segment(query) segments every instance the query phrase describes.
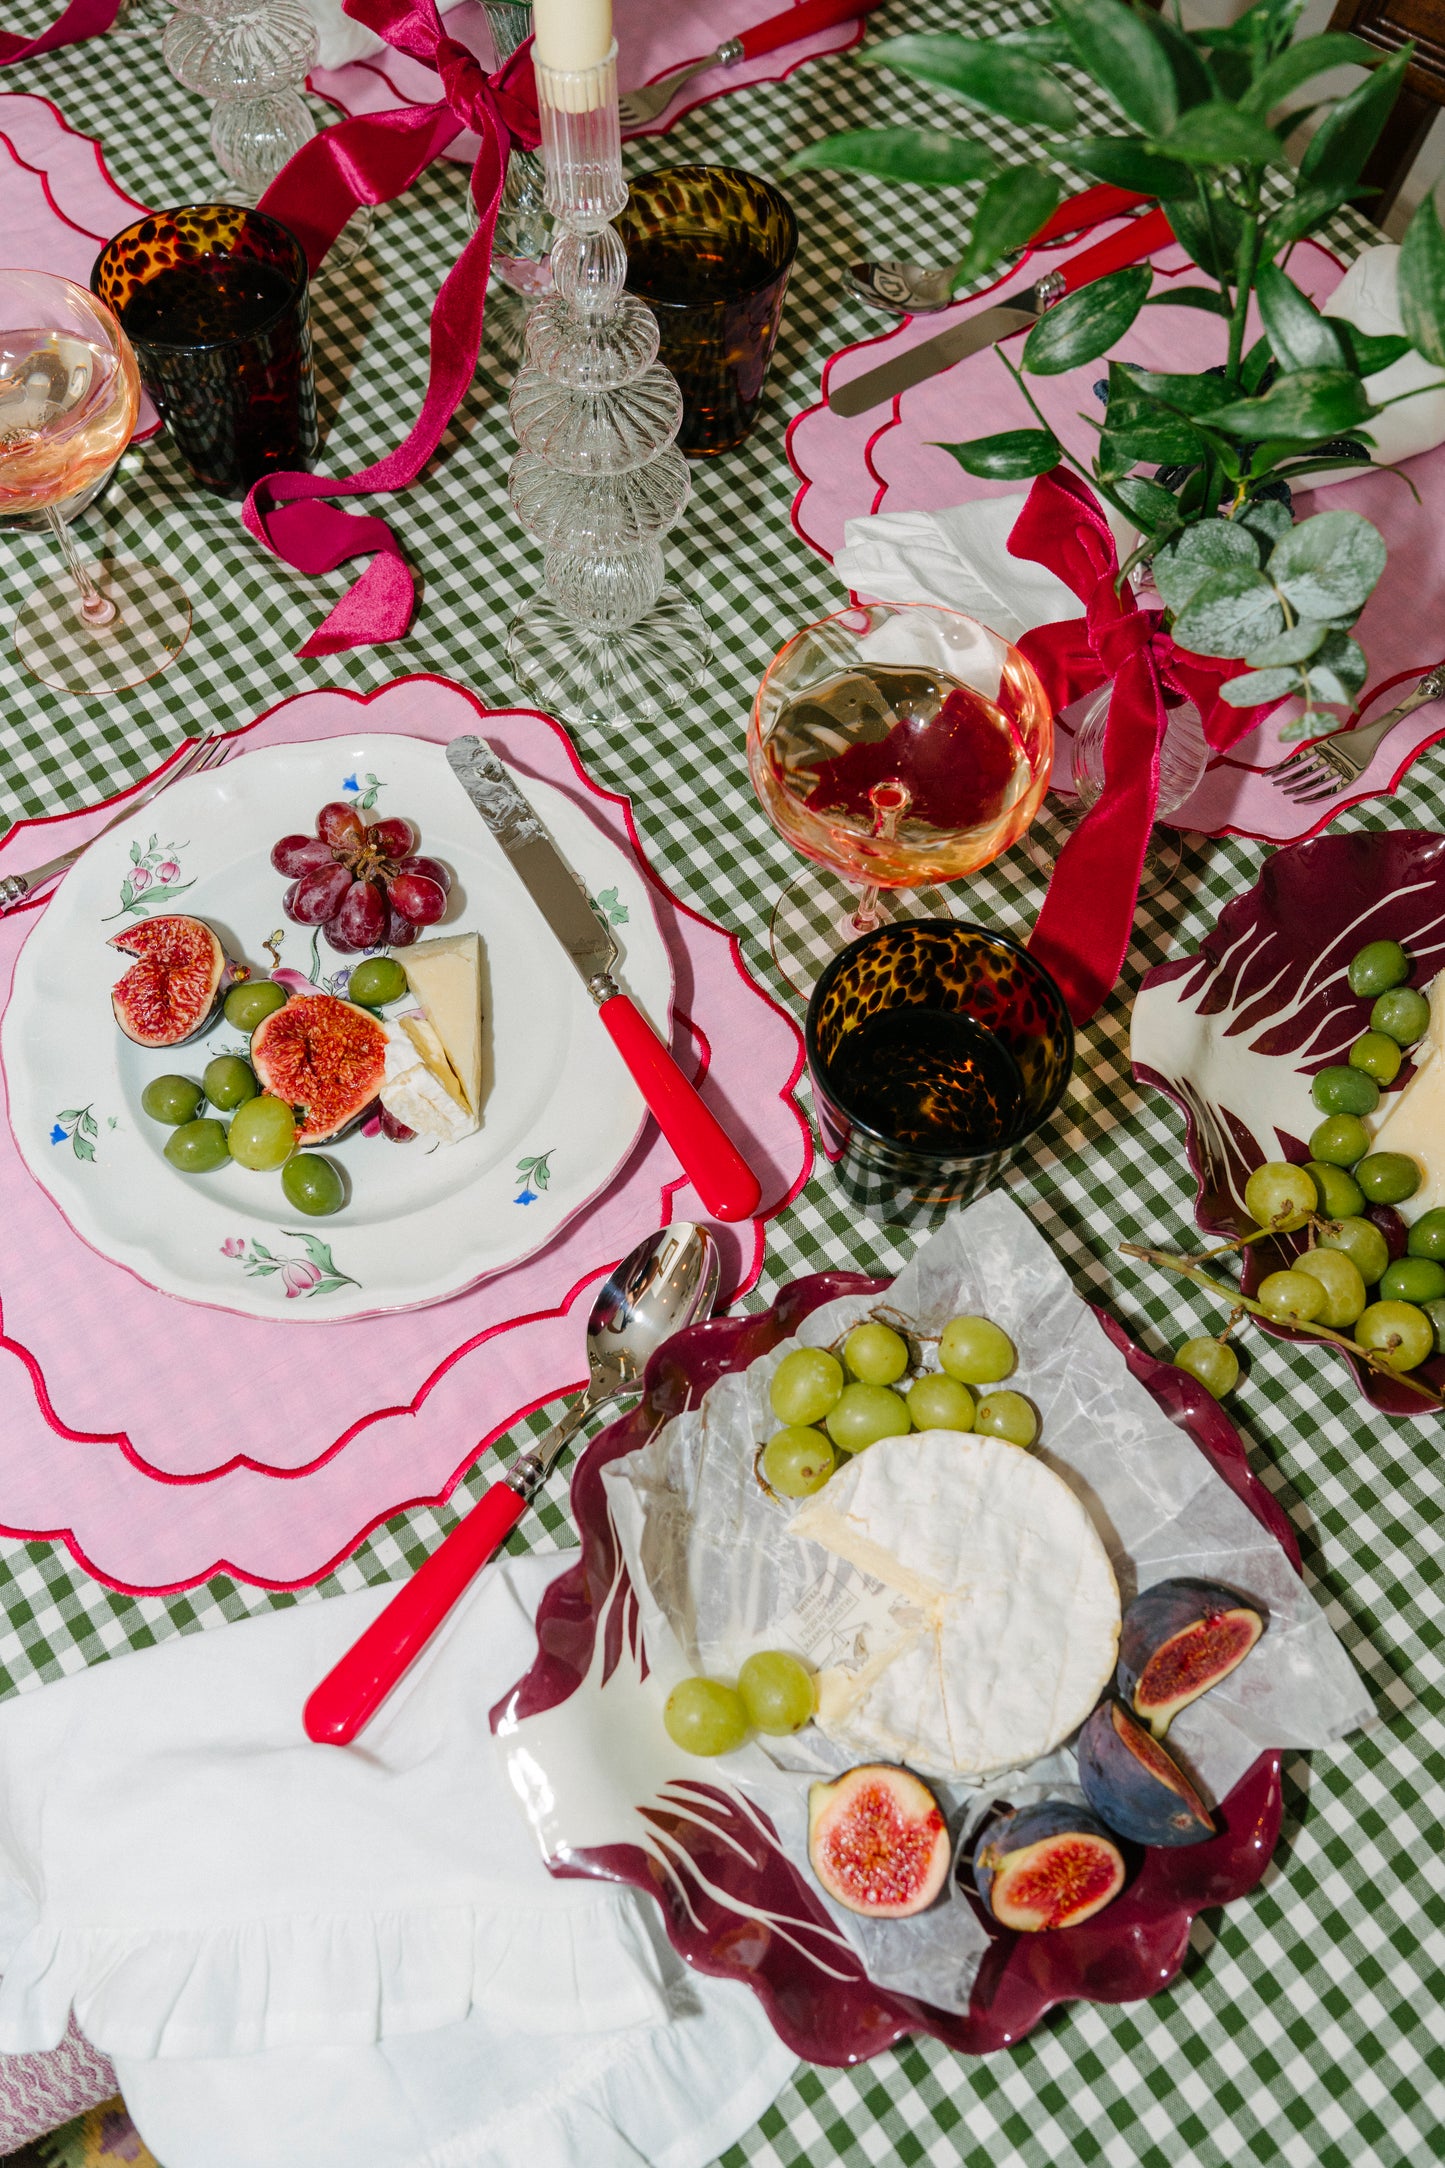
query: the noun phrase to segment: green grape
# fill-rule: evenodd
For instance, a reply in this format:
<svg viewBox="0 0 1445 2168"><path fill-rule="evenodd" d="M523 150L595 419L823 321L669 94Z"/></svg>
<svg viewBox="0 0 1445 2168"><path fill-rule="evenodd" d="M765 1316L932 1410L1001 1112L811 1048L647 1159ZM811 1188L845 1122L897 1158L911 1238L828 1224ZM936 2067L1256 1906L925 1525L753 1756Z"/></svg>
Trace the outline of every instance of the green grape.
<svg viewBox="0 0 1445 2168"><path fill-rule="evenodd" d="M945 1373L928 1373L913 1382L906 1396L906 1404L914 1428L921 1431L938 1429L969 1433L974 1427L975 1403L968 1387Z"/></svg>
<svg viewBox="0 0 1445 2168"><path fill-rule="evenodd" d="M1421 1257L1445 1261L1445 1208L1437 1207L1426 1212L1410 1227L1407 1242L1407 1255Z"/></svg>
<svg viewBox="0 0 1445 2168"><path fill-rule="evenodd" d="M769 1390L770 1404L780 1423L790 1426L807 1426L824 1418L839 1398L845 1383L842 1367L834 1356L822 1349L799 1348L785 1356L774 1373Z"/></svg>
<svg viewBox="0 0 1445 2168"><path fill-rule="evenodd" d="M813 1676L796 1657L781 1651L764 1651L748 1657L739 1671L737 1690L748 1720L756 1730L775 1737L795 1732L812 1718L815 1702L815 1686Z"/></svg>
<svg viewBox="0 0 1445 2168"><path fill-rule="evenodd" d="M700 1677L690 1677L680 1682L667 1697L663 1719L668 1735L676 1745L689 1754L708 1757L731 1752L744 1742L748 1729L747 1715L739 1692L719 1682Z"/></svg>
<svg viewBox="0 0 1445 2168"><path fill-rule="evenodd" d="M1321 1211L1327 1218L1336 1219L1362 1215L1365 1202L1363 1193L1351 1175L1343 1168L1313 1159L1308 1165L1308 1170L1315 1182Z"/></svg>
<svg viewBox="0 0 1445 2168"><path fill-rule="evenodd" d="M845 1453L856 1453L887 1437L906 1434L912 1427L906 1402L896 1392L886 1387L854 1382L846 1386L825 1419L825 1426L835 1447Z"/></svg>
<svg viewBox="0 0 1445 2168"><path fill-rule="evenodd" d="M879 1322L867 1322L856 1327L847 1335L842 1352L845 1368L860 1382L885 1386L893 1384L908 1369L909 1353L907 1342L895 1331Z"/></svg>
<svg viewBox="0 0 1445 2168"><path fill-rule="evenodd" d="M1324 1249L1341 1251L1351 1258L1367 1288L1376 1284L1390 1262L1389 1248L1379 1228L1366 1218L1351 1216L1323 1228L1319 1235L1319 1246Z"/></svg>
<svg viewBox="0 0 1445 2168"><path fill-rule="evenodd" d="M836 1464L834 1453L827 1438L816 1428L786 1425L767 1441L761 1460L761 1471L769 1487L780 1496L791 1498L811 1495L823 1487L834 1471Z"/></svg>
<svg viewBox="0 0 1445 2168"><path fill-rule="evenodd" d="M272 981L264 979L244 982L232 988L224 1000L224 1019L235 1028L250 1033L267 1017L286 1003L286 990Z"/></svg>
<svg viewBox="0 0 1445 2168"><path fill-rule="evenodd" d="M296 1132L292 1108L282 1100L267 1095L249 1099L238 1108L229 1131L230 1156L251 1171L271 1171L287 1162L295 1148Z"/></svg>
<svg viewBox="0 0 1445 2168"><path fill-rule="evenodd" d="M1327 1297L1325 1287L1313 1276L1289 1268L1266 1275L1258 1289L1256 1299L1269 1317L1277 1322L1290 1325L1301 1325L1319 1318L1326 1305Z"/></svg>
<svg viewBox="0 0 1445 2168"><path fill-rule="evenodd" d="M1316 1321L1332 1330L1343 1330L1354 1324L1364 1310L1368 1299L1365 1284L1354 1261L1342 1250L1327 1248L1311 1248L1295 1260L1293 1272L1311 1275L1325 1291L1325 1302Z"/></svg>
<svg viewBox="0 0 1445 2168"><path fill-rule="evenodd" d="M206 1098L217 1108L228 1111L255 1097L261 1089L251 1066L239 1056L220 1055L214 1058L207 1064L203 1077Z"/></svg>
<svg viewBox="0 0 1445 2168"><path fill-rule="evenodd" d="M1388 939L1380 939L1365 945L1352 959L1347 970L1348 984L1356 995L1373 998L1403 984L1410 977L1411 963L1400 943Z"/></svg>
<svg viewBox="0 0 1445 2168"><path fill-rule="evenodd" d="M1398 1074L1404 1057L1397 1042L1386 1034L1371 1030L1363 1034L1353 1044L1349 1053L1349 1064L1366 1072L1382 1087L1388 1087Z"/></svg>
<svg viewBox="0 0 1445 2168"><path fill-rule="evenodd" d="M173 1130L164 1147L164 1155L171 1164L184 1173L194 1174L212 1171L226 1163L229 1156L226 1128L213 1118L192 1119Z"/></svg>
<svg viewBox="0 0 1445 2168"><path fill-rule="evenodd" d="M1357 1115L1343 1114L1326 1118L1312 1132L1308 1145L1312 1159L1337 1169L1349 1169L1369 1151L1370 1137L1363 1123Z"/></svg>
<svg viewBox="0 0 1445 2168"><path fill-rule="evenodd" d="M1039 1426L1037 1413L1031 1403L1014 1390L994 1390L978 1402L973 1427L978 1434L995 1437L1019 1448L1028 1448L1037 1437Z"/></svg>
<svg viewBox="0 0 1445 2168"><path fill-rule="evenodd" d="M1430 1021L1430 1006L1424 995L1416 989L1402 986L1384 994L1375 1002L1371 1014L1371 1029L1390 1037L1403 1048L1408 1049L1424 1036Z"/></svg>
<svg viewBox="0 0 1445 2168"><path fill-rule="evenodd" d="M1430 1321L1434 1335L1434 1351L1437 1353L1445 1351L1445 1300L1432 1300L1421 1305L1422 1311Z"/></svg>
<svg viewBox="0 0 1445 2168"><path fill-rule="evenodd" d="M996 1383L1010 1374L1016 1366L1017 1356L1013 1343L1000 1327L984 1317L961 1315L950 1319L945 1325L939 1342L939 1358L943 1372L968 1385Z"/></svg>
<svg viewBox="0 0 1445 2168"><path fill-rule="evenodd" d="M1238 1357L1230 1343L1212 1337L1202 1336L1188 1339L1173 1356L1175 1364L1190 1374L1216 1399L1220 1399L1234 1388L1240 1373Z"/></svg>
<svg viewBox="0 0 1445 2168"><path fill-rule="evenodd" d="M1372 1076L1343 1063L1323 1068L1313 1079L1311 1093L1315 1106L1325 1115L1352 1114L1362 1116L1374 1114L1379 1102L1379 1087Z"/></svg>
<svg viewBox="0 0 1445 2168"><path fill-rule="evenodd" d="M200 1085L190 1079L176 1075L166 1075L151 1080L142 1091L141 1105L148 1117L173 1128L194 1121L205 1096Z"/></svg>
<svg viewBox="0 0 1445 2168"><path fill-rule="evenodd" d="M282 1169L282 1188L287 1199L296 1209L309 1216L323 1216L339 1210L345 1202L345 1184L339 1171L330 1161L315 1154L301 1153L287 1159Z"/></svg>
<svg viewBox="0 0 1445 2168"><path fill-rule="evenodd" d="M1379 1293L1382 1298L1421 1306L1445 1298L1445 1266L1435 1260L1406 1256L1388 1265L1379 1283Z"/></svg>
<svg viewBox="0 0 1445 2168"><path fill-rule="evenodd" d="M1287 1232L1299 1227L1317 1210L1318 1199L1313 1180L1305 1168L1280 1162L1263 1164L1252 1172L1247 1181L1244 1197L1245 1208L1257 1225Z"/></svg>
<svg viewBox="0 0 1445 2168"><path fill-rule="evenodd" d="M1354 1336L1359 1345L1382 1355L1387 1367L1399 1372L1410 1371L1427 1358L1434 1347L1434 1333L1431 1320L1423 1310L1405 1301L1382 1300L1369 1305L1357 1323Z"/></svg>
<svg viewBox="0 0 1445 2168"><path fill-rule="evenodd" d="M1423 1178L1418 1163L1405 1154L1396 1152L1375 1152L1360 1160L1353 1169L1354 1178L1370 1203L1394 1205L1406 1200L1418 1191Z"/></svg>
<svg viewBox="0 0 1445 2168"><path fill-rule="evenodd" d="M388 957L366 958L352 970L347 986L347 997L356 1004L370 1008L376 1008L401 998L408 990L408 983L404 969L395 959Z"/></svg>

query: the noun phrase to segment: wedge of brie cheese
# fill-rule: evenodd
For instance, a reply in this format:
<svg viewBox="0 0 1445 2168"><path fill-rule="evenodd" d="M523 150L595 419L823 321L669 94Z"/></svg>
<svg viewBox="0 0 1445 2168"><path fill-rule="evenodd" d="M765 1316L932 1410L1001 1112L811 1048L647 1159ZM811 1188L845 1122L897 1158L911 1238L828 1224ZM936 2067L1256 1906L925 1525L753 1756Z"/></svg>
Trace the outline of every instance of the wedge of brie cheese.
<svg viewBox="0 0 1445 2168"><path fill-rule="evenodd" d="M1411 1224L1429 1210L1445 1206L1445 971L1441 971L1428 988L1431 1016L1426 1036L1410 1053L1415 1073L1401 1091L1386 1096L1373 1125L1372 1150L1404 1153L1420 1166L1422 1185L1413 1197L1396 1207L1402 1218Z"/></svg>
<svg viewBox="0 0 1445 2168"><path fill-rule="evenodd" d="M419 1132L451 1143L479 1129L482 1086L481 948L479 935L471 932L419 943L399 957L419 1008L391 1021L381 1101L397 1119Z"/></svg>
<svg viewBox="0 0 1445 2168"><path fill-rule="evenodd" d="M439 1035L420 1010L400 1014L389 1025L381 1098L388 1111L414 1131L450 1143L476 1131L480 1124L468 1105Z"/></svg>
<svg viewBox="0 0 1445 2168"><path fill-rule="evenodd" d="M1119 1593L1108 1557L1083 1501L1033 1455L993 1438L937 1430L883 1440L859 1454L793 1516L789 1529L884 1584L904 1601L851 1664L818 1675L817 1720L824 1732L864 1758L897 1759L929 1775L982 1777L1027 1764L1062 1743L1089 1714L1114 1671L1120 1625Z"/></svg>

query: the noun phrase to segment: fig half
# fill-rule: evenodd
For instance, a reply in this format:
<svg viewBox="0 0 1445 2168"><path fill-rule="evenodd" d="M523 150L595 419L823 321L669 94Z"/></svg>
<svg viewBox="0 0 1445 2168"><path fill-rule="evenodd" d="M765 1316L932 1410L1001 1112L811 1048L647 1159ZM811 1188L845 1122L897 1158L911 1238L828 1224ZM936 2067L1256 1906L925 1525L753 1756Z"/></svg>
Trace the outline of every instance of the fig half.
<svg viewBox="0 0 1445 2168"><path fill-rule="evenodd" d="M197 918L177 914L153 918L128 927L110 939L109 945L137 958L112 989L112 1010L121 1029L136 1045L154 1048L172 1047L195 1037L211 1025L231 977L247 975L234 972L215 933Z"/></svg>
<svg viewBox="0 0 1445 2168"><path fill-rule="evenodd" d="M1259 1607L1233 1589L1207 1580L1184 1577L1161 1582L1139 1594L1123 1619L1117 1680L1120 1694L1161 1740L1175 1715L1239 1666L1265 1630L1265 1616Z"/></svg>
<svg viewBox="0 0 1445 2168"><path fill-rule="evenodd" d="M809 1788L809 1861L824 1890L847 1909L869 1918L905 1918L925 1910L937 1897L950 1871L951 1843L943 1814L930 1788L908 1770L889 1764L867 1764L851 1769L831 1783L815 1783Z"/></svg>
<svg viewBox="0 0 1445 2168"><path fill-rule="evenodd" d="M1046 1801L1017 1809L1004 1805L987 1818L977 1837L973 1857L973 1881L986 1908L1000 1925L1026 1933L1081 1924L1108 1905L1123 1887L1126 1872L1124 1858L1105 1825L1086 1808L1059 1801Z"/></svg>
<svg viewBox="0 0 1445 2168"><path fill-rule="evenodd" d="M1114 1832L1142 1844L1174 1847L1203 1842L1216 1834L1211 1813L1193 1785L1161 1744L1116 1700L1102 1703L1086 1721L1076 1745L1079 1781L1089 1805Z"/></svg>
<svg viewBox="0 0 1445 2168"><path fill-rule="evenodd" d="M386 1028L367 1010L329 994L293 999L263 1019L250 1037L250 1063L265 1090L290 1104L298 1113L297 1146L302 1148L337 1137L365 1115L382 1088L388 1039Z"/></svg>

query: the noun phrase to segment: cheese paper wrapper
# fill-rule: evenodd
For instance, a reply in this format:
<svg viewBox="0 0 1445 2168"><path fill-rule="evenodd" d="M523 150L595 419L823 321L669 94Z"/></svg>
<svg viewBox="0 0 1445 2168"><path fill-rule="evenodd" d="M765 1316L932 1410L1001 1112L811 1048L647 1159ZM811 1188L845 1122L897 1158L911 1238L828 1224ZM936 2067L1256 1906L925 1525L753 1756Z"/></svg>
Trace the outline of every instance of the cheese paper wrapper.
<svg viewBox="0 0 1445 2168"><path fill-rule="evenodd" d="M610 1506L639 1605L649 1661L665 1687L694 1672L731 1679L752 1651L788 1647L816 1668L862 1664L901 1600L857 1568L788 1533L794 1504L773 1503L754 1478L756 1448L776 1428L767 1389L780 1360L797 1345L833 1346L855 1322L876 1315L934 1339L953 1314L987 1314L1005 1329L1019 1352L1014 1385L1037 1405L1042 1423L1034 1453L1083 1499L1110 1556L1125 1608L1139 1590L1180 1575L1217 1579L1261 1602L1268 1630L1241 1667L1174 1720L1167 1742L1213 1804L1225 1796L1263 1749L1324 1747L1375 1718L1370 1697L1324 1616L1276 1543L1129 1371L1026 1213L1000 1192L951 1217L882 1296L843 1298L812 1313L798 1336L711 1388L702 1406L678 1416L604 1475ZM988 1939L967 1902L953 1897L913 1921L866 1921L828 1903L875 1983L963 2011ZM772 1817L788 1855L806 1868L806 1797L809 1780L836 1774L859 1758L810 1727L789 1740L759 1740L719 1765ZM1080 1796L1070 1745L1028 1768L975 1783L935 1784L961 1845L992 1801Z"/></svg>

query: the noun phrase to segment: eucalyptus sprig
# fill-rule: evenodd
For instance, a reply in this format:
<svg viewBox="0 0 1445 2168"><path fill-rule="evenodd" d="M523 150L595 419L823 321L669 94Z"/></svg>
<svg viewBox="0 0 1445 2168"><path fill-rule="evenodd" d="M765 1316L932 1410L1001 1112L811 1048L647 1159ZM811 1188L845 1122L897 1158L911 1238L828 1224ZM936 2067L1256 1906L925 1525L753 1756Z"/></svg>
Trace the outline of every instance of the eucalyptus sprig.
<svg viewBox="0 0 1445 2168"><path fill-rule="evenodd" d="M1365 190L1360 177L1399 93L1413 47L1385 58L1348 32L1293 39L1305 0L1258 0L1232 25L1189 31L1139 0L1052 0L1052 22L980 41L948 34L905 34L861 51L860 63L897 70L980 110L1052 134L1035 159L1004 164L974 138L908 127L850 130L807 145L789 167L848 169L947 189L983 185L955 263L954 291L975 282L1024 245L1060 203L1067 172L1157 198L1206 283L1169 279L1155 292L1148 264L1096 280L1050 308L1029 332L1014 373L1038 425L945 446L971 475L1026 480L1067 461L1140 533L1121 575L1148 559L1180 646L1249 665L1224 696L1245 707L1302 695L1306 709L1281 736L1318 737L1344 726L1368 667L1350 631L1386 565L1385 543L1368 520L1344 510L1293 523L1292 487L1345 464L1375 465L1368 425L1384 408L1375 380L1412 348L1445 370L1445 233L1431 198L1416 212L1400 254L1400 298L1407 336L1371 337L1317 309L1283 268L1292 248ZM1060 374L1109 354L1147 306L1204 309L1226 323L1226 361L1207 373L1166 375L1111 361L1097 446L1088 465L1073 458L1041 413L1025 379ZM1115 104L1123 123L1114 133L1091 133L1058 66L1080 71ZM1349 62L1372 71L1343 97L1319 97L1319 78ZM1306 113L1324 111L1296 166L1284 146ZM1263 335L1246 345L1250 302L1257 303Z"/></svg>

